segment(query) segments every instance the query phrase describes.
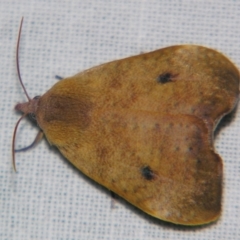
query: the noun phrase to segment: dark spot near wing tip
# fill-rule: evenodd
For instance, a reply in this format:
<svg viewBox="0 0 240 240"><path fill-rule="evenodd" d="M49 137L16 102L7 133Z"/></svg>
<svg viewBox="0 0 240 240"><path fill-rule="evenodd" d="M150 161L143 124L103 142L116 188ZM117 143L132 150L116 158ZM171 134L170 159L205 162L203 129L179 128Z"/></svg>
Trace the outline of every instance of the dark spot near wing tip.
<svg viewBox="0 0 240 240"><path fill-rule="evenodd" d="M167 72L164 73L159 75L157 79L157 82L164 84L172 81L173 77L173 75L171 73Z"/></svg>
<svg viewBox="0 0 240 240"><path fill-rule="evenodd" d="M146 166L142 168L141 171L141 172L143 176L146 180L150 180L154 179L154 173L149 166Z"/></svg>

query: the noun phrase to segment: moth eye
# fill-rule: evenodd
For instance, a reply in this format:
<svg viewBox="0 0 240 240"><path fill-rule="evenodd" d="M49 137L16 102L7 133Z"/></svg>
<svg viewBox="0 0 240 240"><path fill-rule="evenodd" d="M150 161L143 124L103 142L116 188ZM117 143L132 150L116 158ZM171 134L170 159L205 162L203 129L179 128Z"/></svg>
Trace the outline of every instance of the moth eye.
<svg viewBox="0 0 240 240"><path fill-rule="evenodd" d="M173 77L171 73L167 72L167 73L160 74L157 79L157 82L164 84L170 82L171 82Z"/></svg>
<svg viewBox="0 0 240 240"><path fill-rule="evenodd" d="M148 166L146 166L142 168L141 171L142 175L146 180L150 180L154 179L155 175L151 168Z"/></svg>
<svg viewBox="0 0 240 240"><path fill-rule="evenodd" d="M40 98L42 96L39 95L37 96L36 96L32 99L36 100Z"/></svg>
<svg viewBox="0 0 240 240"><path fill-rule="evenodd" d="M36 120L36 116L35 113L30 113L30 117L34 120Z"/></svg>

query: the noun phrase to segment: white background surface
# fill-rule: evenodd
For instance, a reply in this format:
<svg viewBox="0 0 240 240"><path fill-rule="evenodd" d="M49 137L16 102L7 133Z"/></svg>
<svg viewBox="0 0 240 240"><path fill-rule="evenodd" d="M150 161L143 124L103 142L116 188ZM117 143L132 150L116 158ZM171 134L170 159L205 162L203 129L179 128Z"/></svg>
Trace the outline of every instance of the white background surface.
<svg viewBox="0 0 240 240"><path fill-rule="evenodd" d="M173 0L153 0L143 1L129 0L107 1L99 0L65 1L61 0L33 1L1 0L0 5L0 101L1 105L0 110L1 117L0 126L0 239L7 240L13 239L30 240L121 239L149 239L240 239L240 108L222 124L216 139L216 148L224 160L224 188L222 216L215 224L197 228L189 228L171 225L150 217L119 198L114 202L114 208L111 207L112 200L108 191L89 180L70 165L58 152L51 148L45 140L32 150L16 154L18 174L13 173L11 159L11 145L13 128L20 115L14 111L15 103L27 101L16 76L15 52L18 30L21 17L25 17L21 41L20 58L22 77L30 96L41 95L57 81L54 77L56 74L66 77L98 64L175 44L186 43L200 44L214 48L222 52L240 67L240 1L220 0L216 1L198 0L179 1ZM22 123L17 136L17 148L30 144L38 129L27 120Z"/></svg>

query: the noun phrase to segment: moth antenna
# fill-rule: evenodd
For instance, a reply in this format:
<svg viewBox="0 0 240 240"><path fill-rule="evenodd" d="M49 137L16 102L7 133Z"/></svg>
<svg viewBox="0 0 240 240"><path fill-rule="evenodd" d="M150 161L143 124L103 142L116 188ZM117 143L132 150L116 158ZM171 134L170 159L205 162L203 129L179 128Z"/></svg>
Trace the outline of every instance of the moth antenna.
<svg viewBox="0 0 240 240"><path fill-rule="evenodd" d="M22 80L20 71L19 60L19 50L21 34L24 17L22 17L19 29L18 37L17 41L16 54L16 61L18 77L21 85L24 91L26 96L28 99L29 102L31 99L28 94ZM13 167L15 172L17 172L16 168L15 157L15 143L16 135L19 124L24 117L26 117L27 113L24 113L19 119L16 124L14 130L12 141L12 161Z"/></svg>
<svg viewBox="0 0 240 240"><path fill-rule="evenodd" d="M19 149L14 150L15 152L19 152L28 150L33 147L42 139L44 135L43 131L40 130L36 136L34 140L29 146Z"/></svg>
<svg viewBox="0 0 240 240"><path fill-rule="evenodd" d="M15 172L17 172L16 168L15 157L15 143L16 135L19 124L24 117L26 117L27 113L26 113L22 115L17 122L15 126L12 140L12 161L13 167Z"/></svg>
<svg viewBox="0 0 240 240"><path fill-rule="evenodd" d="M16 59L17 71L19 80L22 87L24 91L26 96L28 99L29 102L31 99L27 92L22 80L20 71L19 60L19 49L21 34L22 28L24 17L22 17L19 30L17 44L16 55Z"/></svg>

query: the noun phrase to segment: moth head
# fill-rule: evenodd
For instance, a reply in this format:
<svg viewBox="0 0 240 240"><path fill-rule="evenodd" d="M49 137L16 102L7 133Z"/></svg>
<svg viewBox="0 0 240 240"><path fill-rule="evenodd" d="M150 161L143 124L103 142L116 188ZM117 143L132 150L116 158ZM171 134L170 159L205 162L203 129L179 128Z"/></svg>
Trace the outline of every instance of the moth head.
<svg viewBox="0 0 240 240"><path fill-rule="evenodd" d="M32 99L31 99L27 102L22 103L18 103L15 107L15 110L18 111L22 112L24 114L33 114L33 116L36 112L38 104L40 97L41 96L37 96Z"/></svg>

